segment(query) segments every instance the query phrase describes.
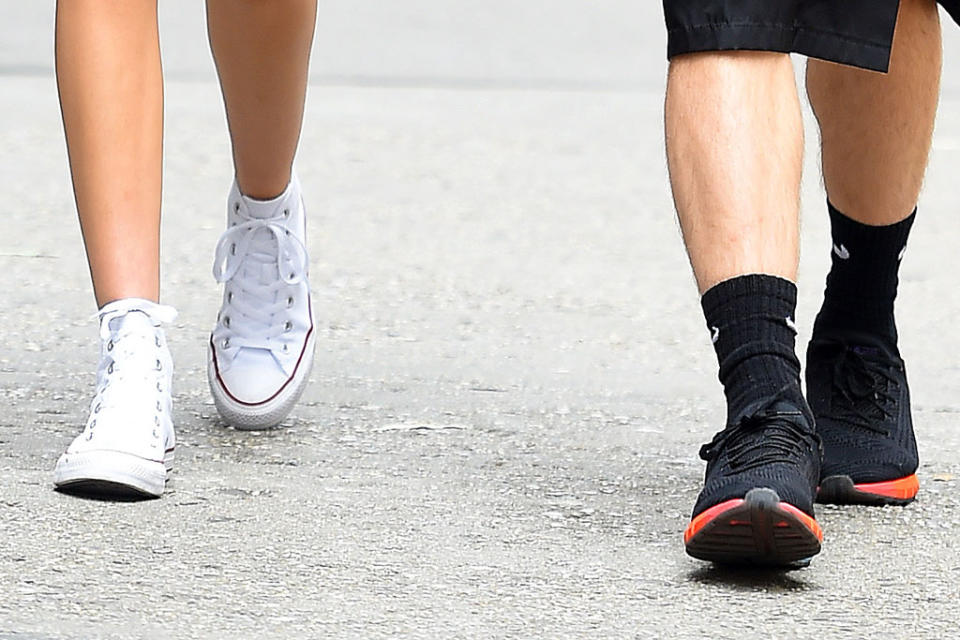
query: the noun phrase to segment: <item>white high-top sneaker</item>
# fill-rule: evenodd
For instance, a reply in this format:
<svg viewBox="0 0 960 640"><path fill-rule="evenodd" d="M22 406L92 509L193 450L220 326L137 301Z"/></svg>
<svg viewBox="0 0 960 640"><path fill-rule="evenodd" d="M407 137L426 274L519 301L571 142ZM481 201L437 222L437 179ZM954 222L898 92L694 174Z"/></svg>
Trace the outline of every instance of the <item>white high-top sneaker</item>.
<svg viewBox="0 0 960 640"><path fill-rule="evenodd" d="M172 419L171 383L173 366L161 323L174 321L176 310L144 299L128 298L107 304L99 311L101 346L96 391L85 428L60 457L54 471L54 484L61 489L110 494L128 493L160 497L173 464L175 439Z"/></svg>
<svg viewBox="0 0 960 640"><path fill-rule="evenodd" d="M270 201L258 201L242 195L234 182L228 201L228 227L217 245L213 274L217 281L225 284L221 309L210 339L208 355L208 379L216 406L224 421L238 429L263 429L273 427L288 415L305 388L313 362L315 336L308 278L308 257L306 248L305 213L298 180L294 175L284 193Z"/></svg>

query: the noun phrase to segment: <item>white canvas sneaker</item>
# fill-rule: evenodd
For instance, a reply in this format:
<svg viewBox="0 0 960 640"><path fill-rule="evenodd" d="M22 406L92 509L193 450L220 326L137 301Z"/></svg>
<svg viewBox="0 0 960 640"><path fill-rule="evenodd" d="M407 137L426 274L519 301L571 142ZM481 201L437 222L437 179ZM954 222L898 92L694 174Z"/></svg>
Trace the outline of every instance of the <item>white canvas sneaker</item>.
<svg viewBox="0 0 960 640"><path fill-rule="evenodd" d="M96 389L85 428L60 457L54 471L54 483L57 488L87 493L116 494L135 494L158 497L163 493L168 475L173 465L175 438L172 420L171 384L173 367L161 323L172 322L177 313L173 308L142 299L128 298L105 305L98 313L100 324L101 350Z"/></svg>
<svg viewBox="0 0 960 640"><path fill-rule="evenodd" d="M228 201L228 227L217 245L213 273L216 280L224 284L223 302L208 346L208 380L217 409L224 421L238 429L263 429L273 427L287 416L303 392L313 363L315 336L308 278L308 257L306 248L305 215L298 179L294 176L284 193L270 201L258 201L242 195L234 182Z"/></svg>

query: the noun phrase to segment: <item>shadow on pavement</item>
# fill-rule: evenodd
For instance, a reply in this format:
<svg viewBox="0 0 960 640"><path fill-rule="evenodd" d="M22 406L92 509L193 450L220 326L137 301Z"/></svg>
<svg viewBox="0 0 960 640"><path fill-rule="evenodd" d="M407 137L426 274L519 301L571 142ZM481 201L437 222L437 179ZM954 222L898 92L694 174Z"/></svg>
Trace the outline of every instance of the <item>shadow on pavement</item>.
<svg viewBox="0 0 960 640"><path fill-rule="evenodd" d="M794 576L794 572L805 567L800 565L788 568L732 567L711 565L691 571L686 575L689 581L705 585L729 587L741 591L752 591L757 590L791 592L814 590L820 588Z"/></svg>
<svg viewBox="0 0 960 640"><path fill-rule="evenodd" d="M100 502L138 502L155 500L156 496L139 492L126 486L104 481L100 482L87 481L79 485L61 487L54 489L57 493L81 499Z"/></svg>

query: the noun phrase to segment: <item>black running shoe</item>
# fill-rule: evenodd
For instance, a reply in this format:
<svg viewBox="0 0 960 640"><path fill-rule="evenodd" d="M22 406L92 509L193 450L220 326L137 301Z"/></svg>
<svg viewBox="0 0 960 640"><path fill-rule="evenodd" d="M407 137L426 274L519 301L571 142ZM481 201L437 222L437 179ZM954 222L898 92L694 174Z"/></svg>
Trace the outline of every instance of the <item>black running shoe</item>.
<svg viewBox="0 0 960 640"><path fill-rule="evenodd" d="M808 398L824 448L822 474L817 501L823 503L880 505L909 503L915 498L919 487L916 472L919 462L911 416L909 393L904 364L897 351L875 337L847 332L825 332L812 339L808 347L806 377Z"/></svg>
<svg viewBox="0 0 960 640"><path fill-rule="evenodd" d="M820 444L807 407L802 409L779 395L756 404L701 448L700 455L707 463L705 483L693 511L693 517L684 534L687 553L693 557L718 563L787 566L802 562L821 551L822 531L814 518L813 499L820 473Z"/></svg>

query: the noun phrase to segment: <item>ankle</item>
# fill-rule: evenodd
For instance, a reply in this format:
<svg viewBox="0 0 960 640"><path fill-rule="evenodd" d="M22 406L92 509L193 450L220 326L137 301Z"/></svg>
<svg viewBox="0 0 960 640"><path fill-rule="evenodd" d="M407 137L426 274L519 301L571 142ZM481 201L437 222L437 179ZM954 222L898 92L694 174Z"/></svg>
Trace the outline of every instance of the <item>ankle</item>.
<svg viewBox="0 0 960 640"><path fill-rule="evenodd" d="M749 407L757 402L781 393L801 408L803 403L799 380L800 364L795 352L795 331L796 286L791 282L778 277L760 274L751 274L724 281L707 291L701 299L704 313L718 359L719 375L728 403L728 418L734 421Z"/></svg>
<svg viewBox="0 0 960 640"><path fill-rule="evenodd" d="M295 173L291 170L268 174L264 173L254 176L247 175L237 172L236 181L239 190L245 198L255 201L267 201L279 199L283 197L295 180Z"/></svg>
<svg viewBox="0 0 960 640"><path fill-rule="evenodd" d="M861 333L877 337L895 346L897 341L894 307L899 281L898 272L916 212L895 224L883 226L872 226L855 221L838 210L828 201L832 240L831 268L828 275L823 304L814 324L814 336L836 331Z"/></svg>

